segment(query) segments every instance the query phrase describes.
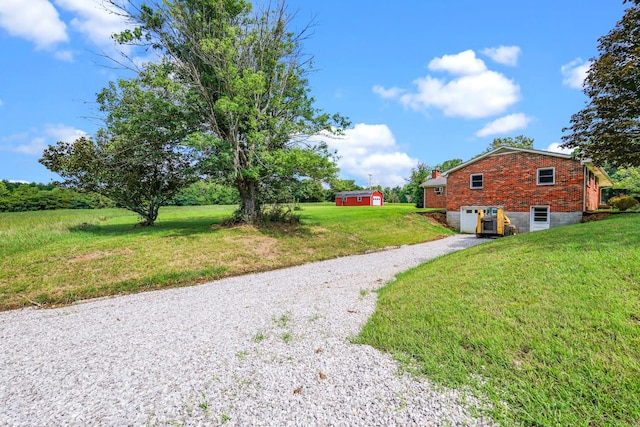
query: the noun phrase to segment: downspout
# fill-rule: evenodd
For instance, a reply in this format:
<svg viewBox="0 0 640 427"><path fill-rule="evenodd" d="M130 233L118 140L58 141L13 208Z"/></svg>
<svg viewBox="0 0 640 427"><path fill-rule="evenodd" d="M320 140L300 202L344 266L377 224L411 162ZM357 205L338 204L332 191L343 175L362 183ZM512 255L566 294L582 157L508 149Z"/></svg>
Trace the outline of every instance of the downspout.
<svg viewBox="0 0 640 427"><path fill-rule="evenodd" d="M583 168L583 197L582 195L583 201L583 208L582 212L584 213L586 210L587 187L588 173L588 169L586 165L584 165Z"/></svg>

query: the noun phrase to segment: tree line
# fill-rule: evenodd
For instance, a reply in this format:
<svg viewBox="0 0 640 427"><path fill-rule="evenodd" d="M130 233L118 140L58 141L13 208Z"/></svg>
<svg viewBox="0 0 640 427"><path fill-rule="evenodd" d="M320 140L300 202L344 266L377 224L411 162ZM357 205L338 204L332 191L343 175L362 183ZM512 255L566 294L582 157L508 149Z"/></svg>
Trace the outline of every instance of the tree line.
<svg viewBox="0 0 640 427"><path fill-rule="evenodd" d="M107 198L96 193L85 193L63 188L59 188L53 184L21 183L11 182L4 180L0 182L0 212L18 212L42 210L69 209L94 209L111 207L115 206L114 202Z"/></svg>
<svg viewBox="0 0 640 427"><path fill-rule="evenodd" d="M115 207L116 203L107 197L94 193L81 192L59 187L53 183L45 184L10 182L5 180L0 182L0 212L12 212L61 209L93 209ZM236 205L240 200L237 189L231 186L222 184L212 179L201 179L177 191L175 195L162 205L169 206ZM424 207L424 192L421 184L430 178L432 170L444 172L463 163L462 159L455 158L445 161L432 167L420 161L412 170L404 185L392 187L375 186L371 188L383 192L385 203L412 203L419 208ZM315 202L334 202L336 193L343 191L365 190L367 188L357 185L354 180L335 178L327 186L313 179L302 179L296 185L291 187L291 193L282 193L282 201L291 204ZM627 195L640 199L640 167L616 167L605 166L604 168L613 180L615 186L610 189L603 189L603 201L616 196ZM496 138L481 155L501 146L513 146L523 148L533 148L533 139L521 135L516 137Z"/></svg>
<svg viewBox="0 0 640 427"><path fill-rule="evenodd" d="M82 192L67 188L63 188L53 184L11 182L3 179L0 183L0 212L18 212L63 209L96 209L117 207L113 200L94 192ZM237 189L231 186L220 184L214 180L202 179L191 184L181 189L171 198L163 202L164 206L238 205L240 199ZM356 184L354 180L334 179L326 189L320 182L309 179L299 181L299 183L283 202L291 205L314 202L334 202L336 193L343 191L363 190L365 188ZM411 203L415 201L410 184L390 188L374 187L384 193L385 201L389 203Z"/></svg>

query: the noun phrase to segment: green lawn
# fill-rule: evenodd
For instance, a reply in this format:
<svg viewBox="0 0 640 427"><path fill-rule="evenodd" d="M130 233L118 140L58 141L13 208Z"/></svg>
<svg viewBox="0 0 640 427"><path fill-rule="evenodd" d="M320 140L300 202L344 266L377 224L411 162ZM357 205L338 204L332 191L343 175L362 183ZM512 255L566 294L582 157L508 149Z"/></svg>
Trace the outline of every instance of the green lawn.
<svg viewBox="0 0 640 427"><path fill-rule="evenodd" d="M415 214L416 210L412 205L388 204L382 207L336 207L331 204L306 204L299 212L301 225L229 228L219 225L230 216L235 206L169 207L161 209L157 225L151 228L138 228L136 215L120 209L92 210L69 210L14 213L0 213L0 311L35 304L45 305L64 304L86 298L174 286L189 285L227 276L267 270L382 248L386 246L416 243L435 239L452 233L445 228L432 225L426 218Z"/></svg>
<svg viewBox="0 0 640 427"><path fill-rule="evenodd" d="M409 366L442 385L470 390L492 402L491 415L505 425L548 426L640 426L640 215L618 215L603 221L575 225L505 238L437 259L405 273L381 290L377 309L357 340L392 353Z"/></svg>

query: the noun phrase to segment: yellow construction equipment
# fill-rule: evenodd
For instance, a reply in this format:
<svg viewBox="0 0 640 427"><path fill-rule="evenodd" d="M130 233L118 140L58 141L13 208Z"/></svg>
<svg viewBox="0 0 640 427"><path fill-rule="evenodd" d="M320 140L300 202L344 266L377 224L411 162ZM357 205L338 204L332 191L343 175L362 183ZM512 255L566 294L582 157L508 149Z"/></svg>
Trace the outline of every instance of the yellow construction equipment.
<svg viewBox="0 0 640 427"><path fill-rule="evenodd" d="M482 209L478 210L476 237L497 237L513 235L518 233L518 230L516 226L512 224L502 208L491 207L486 210L486 214Z"/></svg>

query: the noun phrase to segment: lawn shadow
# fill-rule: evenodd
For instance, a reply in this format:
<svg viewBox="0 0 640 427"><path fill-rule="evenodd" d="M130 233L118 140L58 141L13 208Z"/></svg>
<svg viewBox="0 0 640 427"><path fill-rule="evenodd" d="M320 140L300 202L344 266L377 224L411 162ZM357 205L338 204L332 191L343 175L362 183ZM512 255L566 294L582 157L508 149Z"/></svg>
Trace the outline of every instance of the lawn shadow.
<svg viewBox="0 0 640 427"><path fill-rule="evenodd" d="M151 227L147 227L143 226L138 223L132 224L100 224L84 223L68 228L71 233L88 233L100 236L114 236L126 234L141 235L162 235L168 237L174 237L187 236L206 233L217 233L220 229L217 225L223 220L216 218L195 218L191 220L175 220L160 221Z"/></svg>
<svg viewBox="0 0 640 427"><path fill-rule="evenodd" d="M227 218L195 218L193 219L170 220L158 221L153 227L146 227L139 224L100 224L84 223L68 228L71 233L88 233L99 236L116 236L125 234L142 235L161 235L165 237L181 237L204 234L218 233L225 230L236 230L248 227L261 234L277 238L288 237L297 237L308 238L313 236L310 224L272 223L259 224L254 226L240 225L226 225Z"/></svg>

